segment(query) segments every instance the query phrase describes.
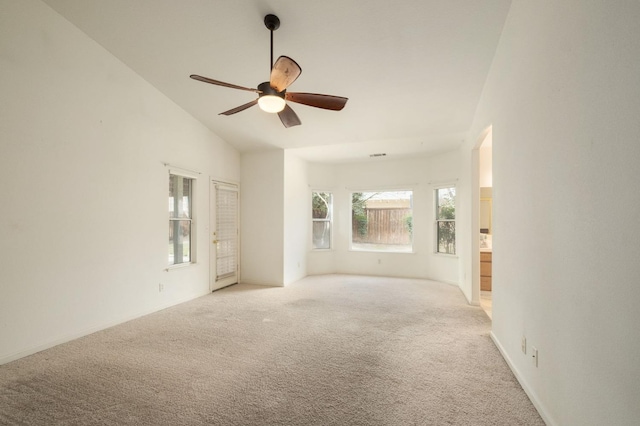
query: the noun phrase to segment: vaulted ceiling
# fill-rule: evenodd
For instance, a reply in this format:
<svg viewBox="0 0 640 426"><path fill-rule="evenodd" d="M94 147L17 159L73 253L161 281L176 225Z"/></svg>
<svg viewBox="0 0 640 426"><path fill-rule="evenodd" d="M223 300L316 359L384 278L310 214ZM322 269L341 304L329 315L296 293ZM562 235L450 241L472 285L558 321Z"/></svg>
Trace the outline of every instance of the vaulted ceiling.
<svg viewBox="0 0 640 426"><path fill-rule="evenodd" d="M294 148L300 156L311 161L337 162L367 160L369 154L383 152L390 158L429 154L454 149L466 138L508 11L510 0L407 0L392 2L385 0L325 0L321 1L277 0L43 0L49 5L215 133L242 152L270 148ZM274 56L288 55L301 65L302 73L289 91L331 94L350 98L346 106L340 113L290 103L302 122L300 126L284 128L277 116L254 107L229 117L217 114L250 101L256 94L207 84L189 79L191 73L243 86L254 87L269 78L270 44L263 17L271 12L281 19L280 28L274 32Z"/></svg>

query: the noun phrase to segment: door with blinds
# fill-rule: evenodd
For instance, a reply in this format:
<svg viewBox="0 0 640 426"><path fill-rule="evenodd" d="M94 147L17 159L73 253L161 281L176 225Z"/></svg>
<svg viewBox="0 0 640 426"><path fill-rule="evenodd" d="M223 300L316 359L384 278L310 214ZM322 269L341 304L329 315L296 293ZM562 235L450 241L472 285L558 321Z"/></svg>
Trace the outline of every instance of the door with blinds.
<svg viewBox="0 0 640 426"><path fill-rule="evenodd" d="M237 185L222 182L212 181L211 188L211 226L210 287L212 291L238 282L239 231L239 195Z"/></svg>

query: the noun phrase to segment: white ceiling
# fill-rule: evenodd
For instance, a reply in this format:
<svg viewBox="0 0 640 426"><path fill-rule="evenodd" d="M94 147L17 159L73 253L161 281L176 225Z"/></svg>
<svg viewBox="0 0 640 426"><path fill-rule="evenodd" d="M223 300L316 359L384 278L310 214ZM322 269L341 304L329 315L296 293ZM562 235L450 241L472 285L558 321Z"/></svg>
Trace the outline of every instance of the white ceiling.
<svg viewBox="0 0 640 426"><path fill-rule="evenodd" d="M405 156L425 155L455 149L467 135L508 11L510 0L360 0L180 0L43 0L48 4L218 135L241 151L275 148L296 148L297 155L315 162L369 161L369 154L384 152L388 156L370 160L379 161ZM255 94L207 84L189 79L190 73L253 88L269 78L269 32L262 22L267 13L277 14L282 24L274 34L274 56L288 55L301 65L303 72L288 90L349 97L345 110L334 112L291 103L303 125L285 129L276 115L266 113L255 107L231 116L221 116L217 114L255 99Z"/></svg>

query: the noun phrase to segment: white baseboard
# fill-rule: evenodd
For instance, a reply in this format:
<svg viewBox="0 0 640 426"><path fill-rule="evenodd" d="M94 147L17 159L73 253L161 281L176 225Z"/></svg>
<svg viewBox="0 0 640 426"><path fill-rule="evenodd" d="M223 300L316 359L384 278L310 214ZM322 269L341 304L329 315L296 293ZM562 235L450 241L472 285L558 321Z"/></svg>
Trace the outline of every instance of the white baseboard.
<svg viewBox="0 0 640 426"><path fill-rule="evenodd" d="M207 290L206 292L199 294L192 295L166 303L157 306L139 313L122 317L108 322L90 327L74 333L69 334L33 347L28 348L15 353L0 357L0 365L5 364L59 345L97 332L162 310L203 296L211 293Z"/></svg>
<svg viewBox="0 0 640 426"><path fill-rule="evenodd" d="M495 335L492 330L489 335L496 346L523 389L531 401L545 423L549 426L556 426L558 423L554 421L542 404L536 394L515 366L512 361Z"/></svg>
<svg viewBox="0 0 640 426"><path fill-rule="evenodd" d="M255 285L269 287L284 287L284 283L274 283L268 282L240 280L240 284Z"/></svg>

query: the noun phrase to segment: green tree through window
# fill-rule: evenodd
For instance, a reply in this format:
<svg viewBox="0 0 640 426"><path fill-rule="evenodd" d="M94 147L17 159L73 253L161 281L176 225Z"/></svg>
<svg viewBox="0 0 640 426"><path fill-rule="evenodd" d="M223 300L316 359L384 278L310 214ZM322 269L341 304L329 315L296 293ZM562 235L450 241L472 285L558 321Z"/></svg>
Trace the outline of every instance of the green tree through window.
<svg viewBox="0 0 640 426"><path fill-rule="evenodd" d="M332 210L332 194L328 192L312 192L312 245L313 249L331 249L331 232Z"/></svg>
<svg viewBox="0 0 640 426"><path fill-rule="evenodd" d="M169 249L168 264L172 265L192 262L193 257L192 238L192 205L193 179L173 174L169 174Z"/></svg>
<svg viewBox="0 0 640 426"><path fill-rule="evenodd" d="M356 192L352 194L352 219L356 232L361 236L366 235L367 227L366 201L378 193L368 194L364 194L360 192Z"/></svg>
<svg viewBox="0 0 640 426"><path fill-rule="evenodd" d="M456 254L455 231L455 203L456 187L448 187L446 188L440 188L435 190L436 208L436 253Z"/></svg>

